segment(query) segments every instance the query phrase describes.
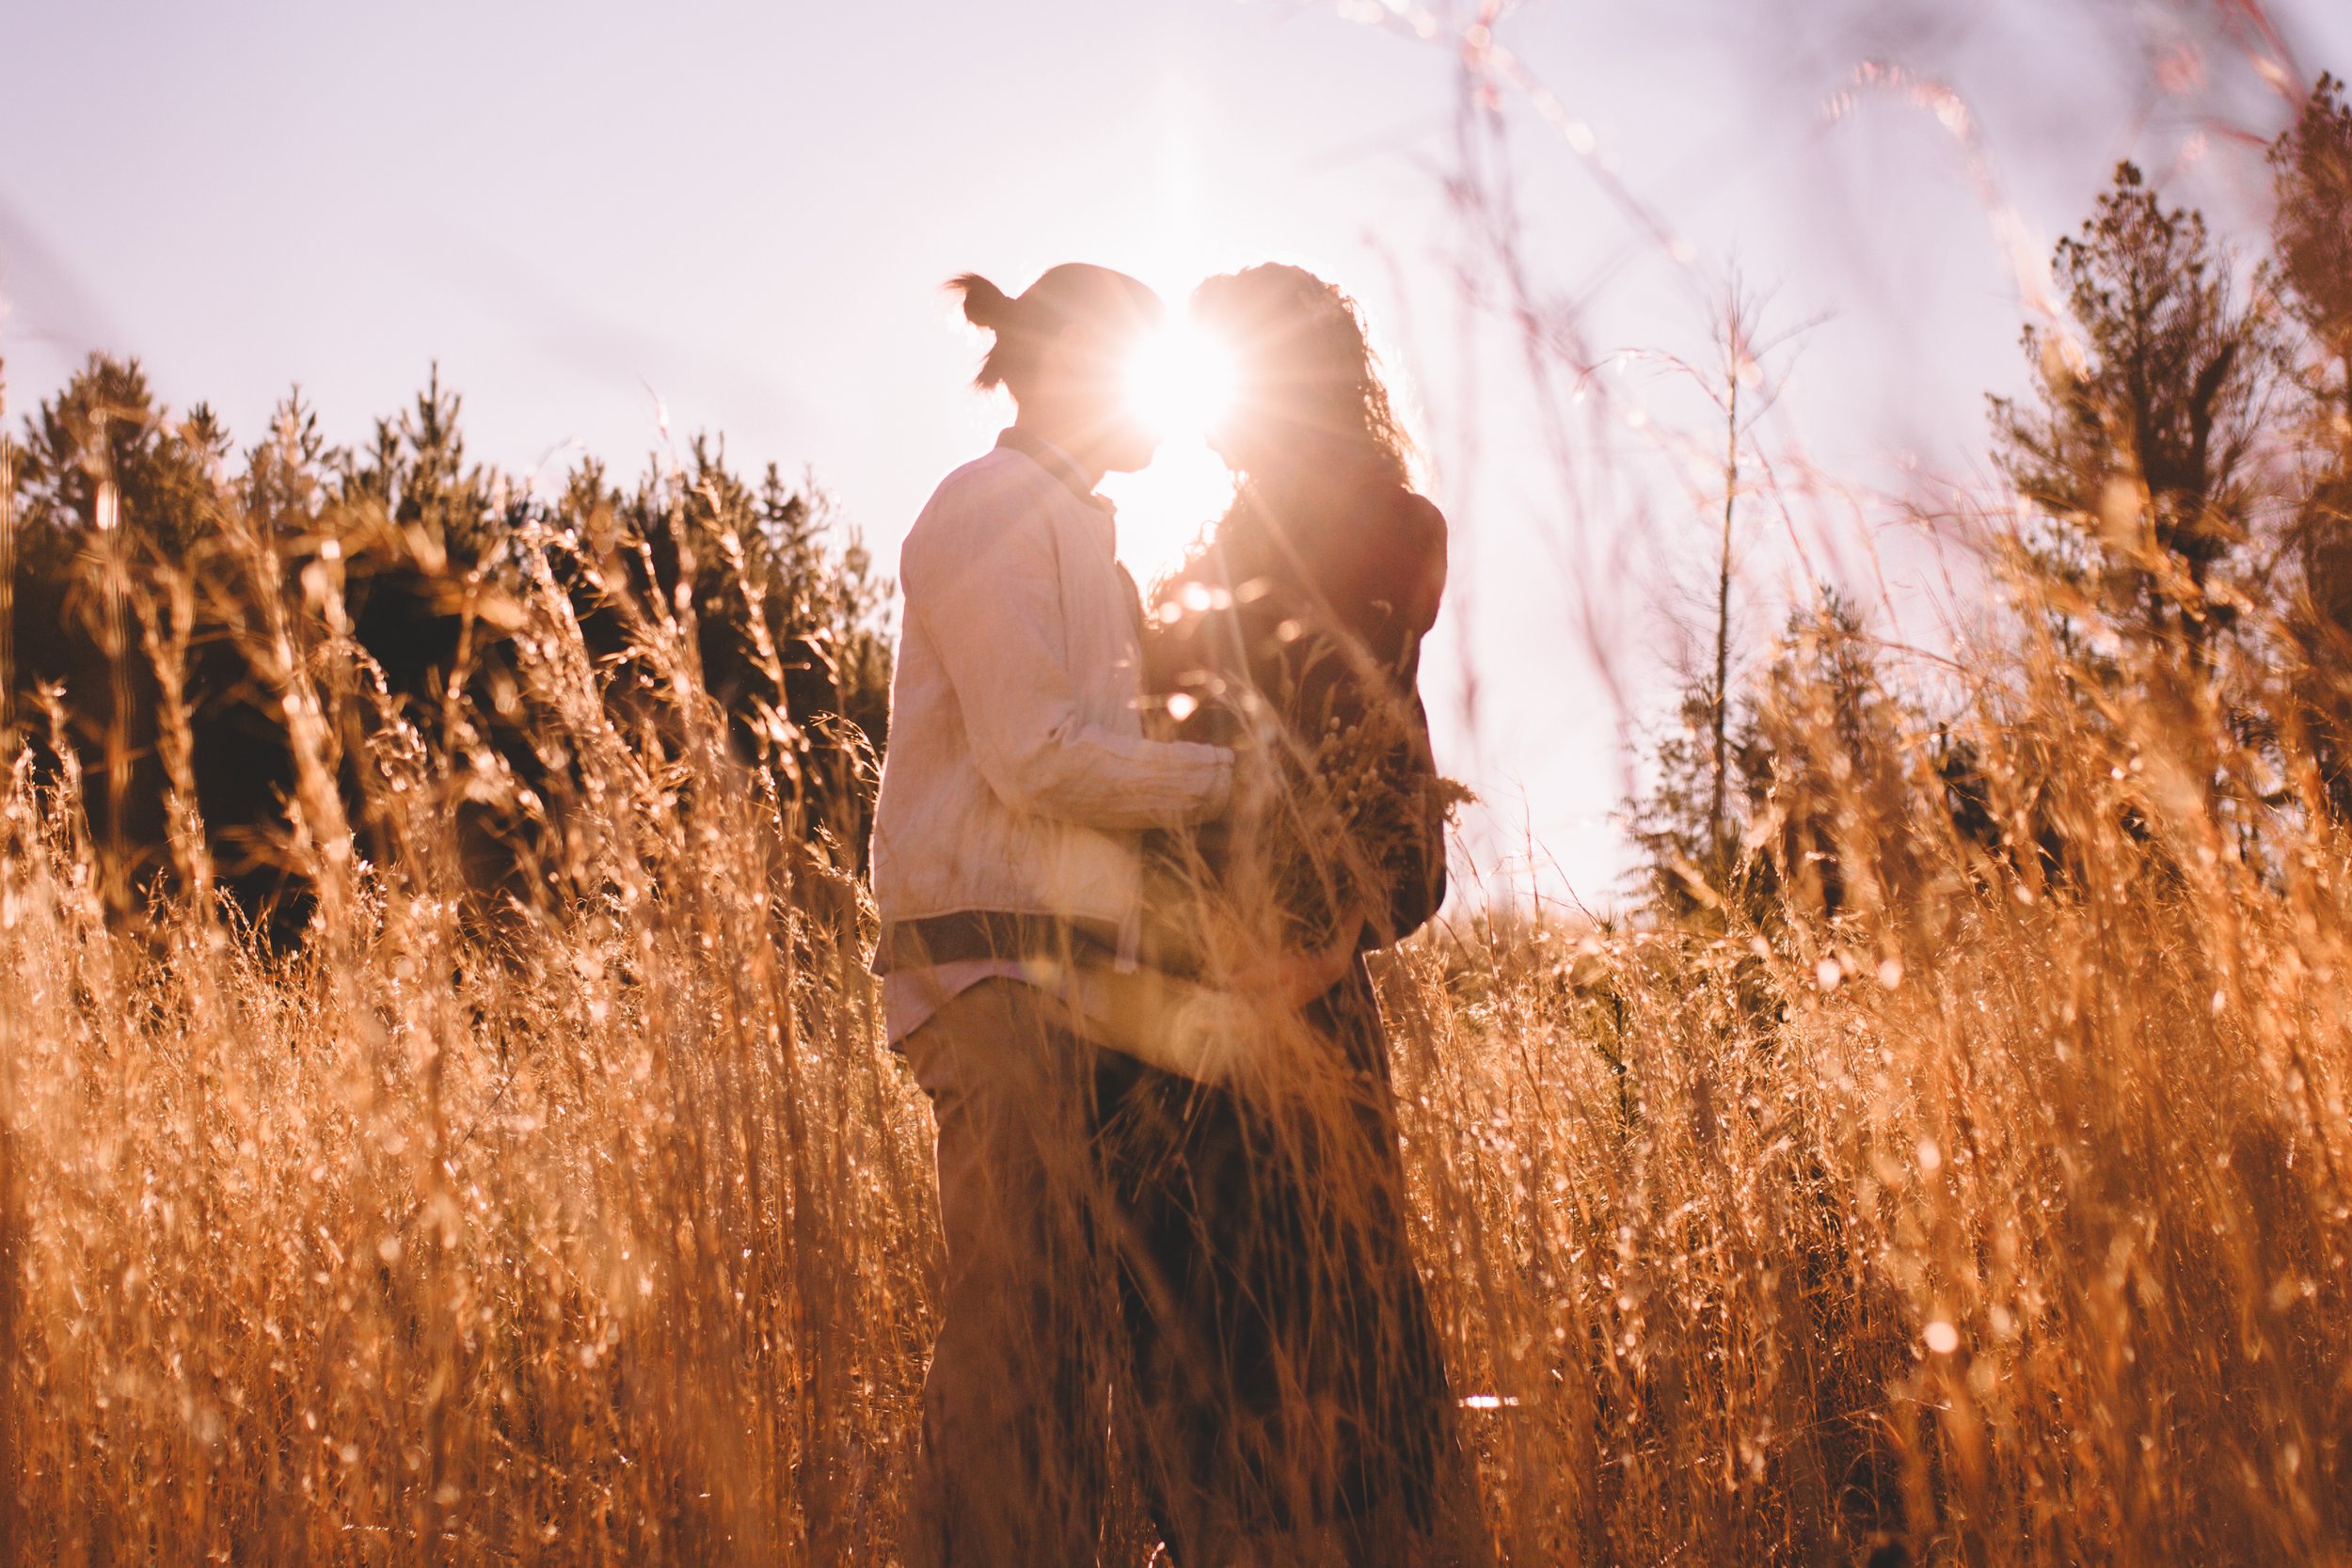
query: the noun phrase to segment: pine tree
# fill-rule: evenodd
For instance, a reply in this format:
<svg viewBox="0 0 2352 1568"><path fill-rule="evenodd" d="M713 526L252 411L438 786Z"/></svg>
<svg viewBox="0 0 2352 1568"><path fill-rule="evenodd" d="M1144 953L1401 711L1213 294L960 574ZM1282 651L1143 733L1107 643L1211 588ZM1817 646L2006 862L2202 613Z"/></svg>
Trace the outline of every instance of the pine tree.
<svg viewBox="0 0 2352 1568"><path fill-rule="evenodd" d="M2055 261L2082 345L2029 325L2023 344L2037 385L2029 400L1991 399L1997 465L2048 526L2035 537L2034 564L2053 590L2058 637L2073 652L2081 650L2079 610L2096 610L2122 638L2177 654L2191 670L2208 669L2215 634L2231 620L2233 597L2215 574L2248 532L2255 501L2250 467L2276 360L2275 325L2264 309L2240 300L2228 264L2197 212L2167 208L2133 164L2123 163L2079 234L2058 242Z"/></svg>
<svg viewBox="0 0 2352 1568"><path fill-rule="evenodd" d="M437 364L431 369L427 388L395 419L375 420L372 444L361 452L342 456L342 499L348 503L374 502L392 522L419 531L431 546L466 566L478 562L497 546L501 535L492 502L493 475L467 462L460 424L462 398L441 387Z"/></svg>
<svg viewBox="0 0 2352 1568"><path fill-rule="evenodd" d="M1749 834L1768 866L1757 874L1788 911L1829 921L1850 911L1883 909L1917 880L1909 853L1914 835L1904 759L1905 709L1883 677L1877 649L1859 609L1838 590L1824 587L1816 605L1792 612L1780 651L1758 683L1748 784L1756 800Z"/></svg>
<svg viewBox="0 0 2352 1568"><path fill-rule="evenodd" d="M199 544L212 524L216 470L228 452L227 434L203 404L176 423L156 402L138 361L94 355L57 395L42 403L26 426L26 440L16 467L17 496L28 568L54 571L70 556L90 548L97 535L119 527L133 557L148 551L167 559L183 559Z"/></svg>
<svg viewBox="0 0 2352 1568"><path fill-rule="evenodd" d="M1662 923L1680 927L1771 928L1792 914L1832 920L1855 904L1858 886L1872 902L1914 879L1900 845L1906 843L1902 705L1884 680L1863 616L1844 594L1824 586L1816 604L1792 610L1773 657L1749 689L1719 704L1708 673L1687 681L1678 703L1679 724L1659 736L1650 757L1655 781L1628 812L1629 829L1640 851L1645 903ZM1727 715L1726 774L1722 813L1716 811L1713 735L1718 713Z"/></svg>
<svg viewBox="0 0 2352 1568"><path fill-rule="evenodd" d="M1727 915L1730 906L1747 904L1742 840L1755 791L1748 787L1758 763L1752 705L1734 693L1720 694L1709 671L1700 671L1684 682L1677 702L1675 722L1659 733L1651 746L1652 783L1630 804L1625 816L1629 833L1640 852L1640 892L1643 902L1663 924L1681 927Z"/></svg>

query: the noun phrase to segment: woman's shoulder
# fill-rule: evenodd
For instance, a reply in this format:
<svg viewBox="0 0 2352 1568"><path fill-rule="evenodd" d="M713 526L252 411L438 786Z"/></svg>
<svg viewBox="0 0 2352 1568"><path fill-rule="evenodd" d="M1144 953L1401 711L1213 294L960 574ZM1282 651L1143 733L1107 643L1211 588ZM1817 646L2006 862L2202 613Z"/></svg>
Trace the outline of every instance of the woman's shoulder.
<svg viewBox="0 0 2352 1568"><path fill-rule="evenodd" d="M1394 486L1386 509L1390 529L1398 553L1426 562L1434 562L1438 570L1442 573L1448 548L1449 526L1444 515L1433 501L1406 486Z"/></svg>

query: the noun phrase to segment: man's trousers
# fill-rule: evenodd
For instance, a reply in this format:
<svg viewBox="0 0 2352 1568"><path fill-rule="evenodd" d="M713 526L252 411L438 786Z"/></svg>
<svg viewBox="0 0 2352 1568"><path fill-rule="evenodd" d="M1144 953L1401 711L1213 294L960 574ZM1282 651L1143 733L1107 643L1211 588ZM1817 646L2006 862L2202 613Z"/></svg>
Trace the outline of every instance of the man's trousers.
<svg viewBox="0 0 2352 1568"><path fill-rule="evenodd" d="M1110 1227L1092 1138L1099 1049L1072 1030L1068 1014L1050 994L1018 981L993 978L959 993L900 1044L936 1115L938 1189L947 1260L943 1318L923 1390L921 1440L905 1545L909 1568L1095 1568L1107 1481L1113 1315L1099 1241Z"/></svg>

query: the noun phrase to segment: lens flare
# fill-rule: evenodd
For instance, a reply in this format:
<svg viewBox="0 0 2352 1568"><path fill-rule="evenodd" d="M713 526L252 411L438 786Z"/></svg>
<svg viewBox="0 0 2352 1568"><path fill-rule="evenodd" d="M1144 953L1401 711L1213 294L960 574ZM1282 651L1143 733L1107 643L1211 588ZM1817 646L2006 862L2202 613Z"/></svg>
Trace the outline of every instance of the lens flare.
<svg viewBox="0 0 2352 1568"><path fill-rule="evenodd" d="M1230 351L1214 337L1181 325L1157 333L1144 342L1128 365L1128 394L1133 407L1161 436L1173 438L1200 437L1214 428L1229 408L1235 391L1236 372Z"/></svg>

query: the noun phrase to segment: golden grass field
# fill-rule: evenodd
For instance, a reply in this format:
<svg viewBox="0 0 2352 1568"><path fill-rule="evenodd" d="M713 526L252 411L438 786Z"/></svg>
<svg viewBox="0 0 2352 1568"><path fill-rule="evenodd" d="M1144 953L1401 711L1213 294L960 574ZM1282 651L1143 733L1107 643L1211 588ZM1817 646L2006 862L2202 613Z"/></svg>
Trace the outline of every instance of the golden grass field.
<svg viewBox="0 0 2352 1568"><path fill-rule="evenodd" d="M1916 736L1860 754L1801 708L1777 721L1783 756L1820 749L1808 809L1845 889L1836 918L1807 912L1801 867L1771 921L1613 932L1482 909L1466 887L1438 927L1382 961L1421 1249L1449 1351L1494 1550L1510 1564L1939 1561L2031 1564L2345 1561L2352 1050L2352 860L2321 814L2280 806L2246 832L2248 758L2206 702L2145 700L2103 710L2024 642L1969 708L1994 817L2060 836L2061 856L1992 855L1953 831ZM656 753L608 718L561 599L549 590L519 641L535 702L580 764L561 838L565 898L486 923L468 915L452 804L522 790L485 755L445 761L399 724L372 743L370 801L403 847L395 864L359 863L337 787L337 714L365 695L330 642L276 661L304 770L290 816L321 900L308 945L272 958L204 900L201 837L181 834L184 893L136 923L108 917L76 781L16 770L0 815L0 1555L12 1563L888 1561L939 1267L924 1102L881 1038L856 883L800 847L786 793L738 766L673 649L677 721ZM1139 1563L1150 1537L1130 1505L1115 1544Z"/></svg>

